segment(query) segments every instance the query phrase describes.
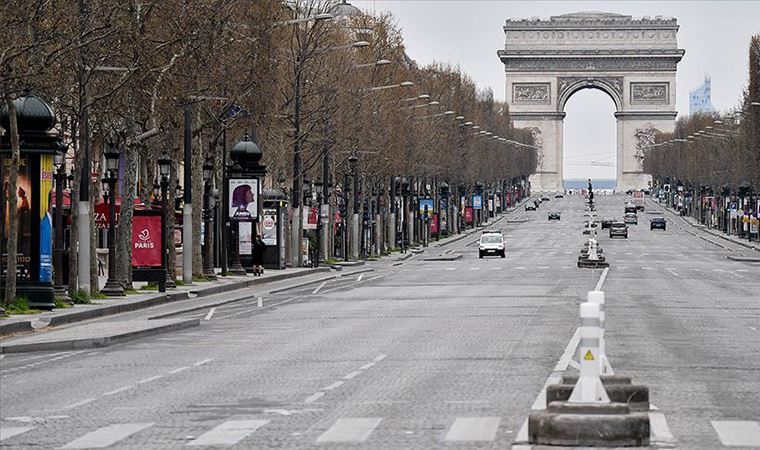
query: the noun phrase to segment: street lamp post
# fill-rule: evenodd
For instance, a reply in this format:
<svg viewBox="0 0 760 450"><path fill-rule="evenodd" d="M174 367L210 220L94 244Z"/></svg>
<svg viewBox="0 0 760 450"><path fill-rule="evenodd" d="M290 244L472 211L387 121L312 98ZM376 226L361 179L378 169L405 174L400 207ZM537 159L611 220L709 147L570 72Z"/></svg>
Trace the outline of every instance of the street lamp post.
<svg viewBox="0 0 760 450"><path fill-rule="evenodd" d="M56 189L55 204L56 207L54 220L55 228L54 263L54 290L55 296L60 298L66 296L66 288L63 284L63 255L64 251L63 232L64 227L63 222L63 187L64 181L67 177L65 170L65 153L59 150L54 157L54 164L56 168L55 177Z"/></svg>
<svg viewBox="0 0 760 450"><path fill-rule="evenodd" d="M115 255L116 233L115 205L116 197L116 183L118 175L119 153L110 143L104 155L106 162L106 176L103 180L105 189L108 194L108 229L107 233L108 247L108 279L101 293L108 296L126 296L122 285L117 279L116 254Z"/></svg>
<svg viewBox="0 0 760 450"><path fill-rule="evenodd" d="M203 272L204 277L211 280L216 279L213 257L213 225L214 205L215 201L212 194L212 180L214 168L211 159L207 158L202 167L204 183L204 200L203 204L204 226L204 249Z"/></svg>
<svg viewBox="0 0 760 450"><path fill-rule="evenodd" d="M176 288L176 284L174 278L176 276L168 271L168 261L169 245L173 245L173 239L170 240L170 234L168 228L169 224L168 217L169 212L168 197L168 190L170 182L172 160L169 158L168 154L164 152L158 160L160 179L161 203L161 210L163 218L162 239L164 246L162 253L162 265L166 270L166 288Z"/></svg>
<svg viewBox="0 0 760 450"><path fill-rule="evenodd" d="M354 259L359 259L359 212L360 208L359 187L358 162L358 158L355 153L348 158L353 180L353 211L351 229L351 254Z"/></svg>

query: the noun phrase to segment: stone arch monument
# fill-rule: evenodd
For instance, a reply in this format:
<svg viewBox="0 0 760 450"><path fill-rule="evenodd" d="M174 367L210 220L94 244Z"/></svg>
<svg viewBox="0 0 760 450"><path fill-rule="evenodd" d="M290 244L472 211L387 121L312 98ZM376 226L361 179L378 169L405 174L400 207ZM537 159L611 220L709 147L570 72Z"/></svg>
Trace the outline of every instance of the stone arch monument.
<svg viewBox="0 0 760 450"><path fill-rule="evenodd" d="M677 47L677 19L657 17L636 19L625 15L597 12L583 12L556 16L545 19L508 19L504 28L506 41L504 50L497 52L506 68L506 98L515 127L530 128L540 145L538 172L530 177L533 190L563 190L563 124L565 104L576 91L589 88L599 89L610 97L615 104L617 124L617 189L642 188L648 185L651 178L642 171L643 149L654 140L656 133L673 131L675 116L675 82L677 65L685 52Z"/></svg>

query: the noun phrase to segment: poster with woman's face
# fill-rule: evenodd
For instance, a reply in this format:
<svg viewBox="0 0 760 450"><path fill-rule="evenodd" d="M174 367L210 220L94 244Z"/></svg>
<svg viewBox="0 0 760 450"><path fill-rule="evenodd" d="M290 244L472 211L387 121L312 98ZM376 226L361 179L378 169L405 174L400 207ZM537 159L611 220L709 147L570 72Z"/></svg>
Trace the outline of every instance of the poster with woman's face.
<svg viewBox="0 0 760 450"><path fill-rule="evenodd" d="M231 179L229 182L229 217L235 217L246 218L248 217L257 218L258 188L258 180L252 179Z"/></svg>
<svg viewBox="0 0 760 450"><path fill-rule="evenodd" d="M31 169L26 158L21 158L20 163L17 180L18 187L16 193L17 201L16 214L18 222L17 265L17 279L22 280L31 280L31 227L32 223L31 198L32 191L31 182ZM9 202L4 205L5 211L4 215L5 219L4 227L6 239L9 233ZM8 175L10 167L10 158L3 159L4 169L3 173ZM4 198L11 194L8 191L8 184L7 180L3 180L4 190ZM6 252L3 257L8 257ZM3 267L7 267L4 262ZM7 251L4 244L3 248Z"/></svg>

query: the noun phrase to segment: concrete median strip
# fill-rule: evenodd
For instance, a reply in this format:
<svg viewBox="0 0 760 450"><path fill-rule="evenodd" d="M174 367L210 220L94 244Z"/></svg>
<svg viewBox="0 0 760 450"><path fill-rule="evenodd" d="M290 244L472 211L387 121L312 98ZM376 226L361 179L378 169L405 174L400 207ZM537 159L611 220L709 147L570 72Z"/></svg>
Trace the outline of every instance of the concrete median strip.
<svg viewBox="0 0 760 450"><path fill-rule="evenodd" d="M0 353L17 353L56 350L68 350L86 348L106 347L112 344L151 335L193 327L199 325L199 319L185 319L141 320L114 322L102 322L86 324L7 340L0 347Z"/></svg>

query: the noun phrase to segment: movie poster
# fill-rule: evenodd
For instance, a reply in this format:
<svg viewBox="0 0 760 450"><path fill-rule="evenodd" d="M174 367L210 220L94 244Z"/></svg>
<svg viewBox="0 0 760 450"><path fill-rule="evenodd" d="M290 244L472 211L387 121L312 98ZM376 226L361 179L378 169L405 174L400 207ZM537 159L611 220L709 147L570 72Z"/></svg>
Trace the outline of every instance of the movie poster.
<svg viewBox="0 0 760 450"><path fill-rule="evenodd" d="M52 211L53 171L53 155L40 155L40 206L39 210L40 228L40 239L39 248L40 252L39 273L39 282L52 282L53 270L52 260L53 242Z"/></svg>
<svg viewBox="0 0 760 450"><path fill-rule="evenodd" d="M17 180L18 186L16 193L17 201L16 215L18 219L17 266L17 281L31 281L31 227L32 221L31 200L31 169L26 158L21 157ZM9 209L10 202L6 202L4 206L5 211L4 215L5 221L4 225L6 240L9 235L10 228ZM7 175L10 171L10 158L3 158L4 167L2 172ZM4 179L4 198L8 199L8 182ZM7 252L5 252L2 257L7 259ZM4 263L2 267L8 267Z"/></svg>
<svg viewBox="0 0 760 450"><path fill-rule="evenodd" d="M256 219L258 214L257 204L258 202L258 180L254 179L229 179L229 217L244 218L251 218Z"/></svg>

